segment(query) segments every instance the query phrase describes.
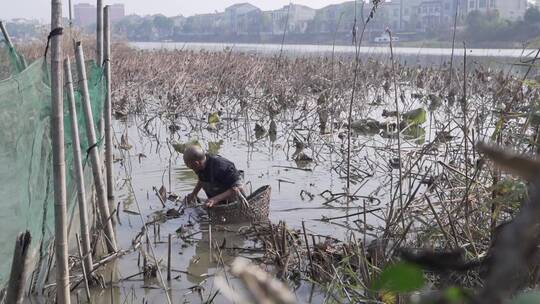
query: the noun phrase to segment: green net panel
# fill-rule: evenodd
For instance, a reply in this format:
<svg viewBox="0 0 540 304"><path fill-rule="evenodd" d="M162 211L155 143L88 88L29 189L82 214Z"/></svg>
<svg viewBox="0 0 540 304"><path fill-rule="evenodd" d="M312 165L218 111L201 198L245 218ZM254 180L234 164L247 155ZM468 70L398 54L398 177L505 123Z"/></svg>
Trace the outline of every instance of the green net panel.
<svg viewBox="0 0 540 304"><path fill-rule="evenodd" d="M24 57L17 52L15 48L10 48L4 40L0 40L0 80L3 80L15 74L19 73L23 70L26 63Z"/></svg>
<svg viewBox="0 0 540 304"><path fill-rule="evenodd" d="M5 68L0 71L6 75L0 82L0 103L2 107L0 114L0 182L0 243L0 284L4 286L8 277L16 235L28 229L32 235L32 261L46 261L54 253L48 249L54 238L54 208L52 170L52 154L50 120L51 108L51 90L49 84L49 71L44 58L35 61L25 69L21 69L19 56L5 48L0 48L0 66ZM71 132L67 99L65 97L64 108L66 174L67 182L69 227L71 231L78 230L76 191L74 182ZM87 62L88 82L96 129L104 101L102 70L96 66L94 62ZM88 147L84 117L81 102L80 93L76 92L76 103L78 110L78 121L83 161L87 162L86 152ZM92 188L92 177L89 165L85 165L85 182L89 192ZM99 138L101 134L96 130Z"/></svg>

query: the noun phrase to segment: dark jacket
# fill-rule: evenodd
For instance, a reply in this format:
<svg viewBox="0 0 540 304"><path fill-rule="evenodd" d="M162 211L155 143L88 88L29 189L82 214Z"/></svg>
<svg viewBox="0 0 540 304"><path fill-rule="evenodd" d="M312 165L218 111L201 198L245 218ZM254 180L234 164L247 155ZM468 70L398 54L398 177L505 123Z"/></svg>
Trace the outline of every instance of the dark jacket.
<svg viewBox="0 0 540 304"><path fill-rule="evenodd" d="M236 186L240 186L242 185L240 173L232 162L218 155L215 156L211 155L207 155L206 160L205 168L201 171L197 173L199 180L203 183L203 188L209 198L216 196Z"/></svg>

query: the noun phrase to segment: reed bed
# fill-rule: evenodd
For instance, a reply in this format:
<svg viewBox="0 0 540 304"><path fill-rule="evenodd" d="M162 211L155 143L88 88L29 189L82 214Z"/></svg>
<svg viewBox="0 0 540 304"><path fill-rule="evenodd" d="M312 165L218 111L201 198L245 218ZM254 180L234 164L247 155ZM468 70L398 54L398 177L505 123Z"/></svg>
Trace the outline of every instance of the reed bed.
<svg viewBox="0 0 540 304"><path fill-rule="evenodd" d="M285 144L279 147L297 162L299 170L312 170L323 163L352 185L339 194L321 188L319 193L300 192L298 200L320 195L325 201L322 207L346 209L343 216L331 218L322 216L320 220L346 229L349 237L341 239L306 230L302 222L253 225L243 233L247 238L255 239L259 247L252 249L264 254L254 260L294 288L307 281L325 290L327 303L382 301L388 303L411 298L373 287L384 268L404 260L425 269L428 282L424 289L443 291L435 295L427 293L421 299L443 299L445 290L457 285L464 290L478 290L481 295L498 286L489 284L491 275L502 266L493 262L506 230L526 209L532 183L491 166L486 156L493 150L477 148L477 142L489 142L506 147L517 155L535 157L539 150L539 90L535 82L529 80L533 66L522 76L467 63L463 57L461 69L455 59L453 69L446 65L426 67L402 64L389 58L368 58L358 61L358 81L354 81L355 59L347 56L265 56L226 50L219 52L177 50L138 50L121 43L113 47L113 76L112 89L114 114L118 117L136 115L142 119L141 129L151 137L153 120L161 120L168 126L172 143L179 129L199 130L219 128L226 133L244 130L246 143L253 146L262 140L282 140ZM538 263L528 261L528 275L522 275L508 293L499 294L492 300L497 301L538 283ZM486 302L472 293L462 292L464 302ZM352 131L351 158L347 158L347 135ZM155 275L156 271L146 264L145 260L144 275ZM357 85L350 114L349 108L353 83ZM140 250L143 235L141 231L134 248ZM533 237L523 242L537 242ZM220 123L211 122L216 115ZM349 113L353 119L349 126Z"/></svg>
<svg viewBox="0 0 540 304"><path fill-rule="evenodd" d="M247 235L259 239L266 254L261 261L271 266L279 277L288 281L307 280L327 287L329 299L352 302L383 298L388 295L371 291L371 284L385 266L403 258L421 265L430 261L429 276L432 286L442 289L455 285L467 288L482 288L488 268L486 264L499 230L517 214L528 193L526 183L488 165L485 156L475 147L478 141L492 142L509 147L518 154L537 154L538 127L537 116L539 89L526 80L529 73L521 76L476 65L467 65L464 57L464 68L451 70L448 66L424 67L396 63L393 69L389 58L361 59L352 113L354 135L351 160L353 187L344 193L332 193L321 188L319 195L327 199L325 206L350 208L345 217L320 219L349 229L350 237L344 241L288 227L283 223L256 228ZM263 137L277 135L288 143L283 149L292 149L291 158L303 161L328 164L346 180L346 146L348 106L353 83L354 59L346 56L320 57L264 56L227 50L222 52L168 51L162 50L142 51L120 46L115 51L113 89L115 114L119 116L132 114L163 118L173 129L181 117L191 119L191 127L204 127L211 113L218 113L223 120L247 124L246 141L253 145ZM405 115L421 108L427 112L427 119L417 123ZM380 187L367 191L365 185L376 180ZM366 216L379 218L378 225L369 225ZM453 260L454 265L436 266L446 258ZM396 138L398 130L405 140L399 148ZM401 124L387 117L398 116L406 121ZM394 96L403 110L396 114ZM522 286L535 286L536 280L529 280ZM410 131L416 126L421 126L422 131ZM235 123L226 123L225 130Z"/></svg>

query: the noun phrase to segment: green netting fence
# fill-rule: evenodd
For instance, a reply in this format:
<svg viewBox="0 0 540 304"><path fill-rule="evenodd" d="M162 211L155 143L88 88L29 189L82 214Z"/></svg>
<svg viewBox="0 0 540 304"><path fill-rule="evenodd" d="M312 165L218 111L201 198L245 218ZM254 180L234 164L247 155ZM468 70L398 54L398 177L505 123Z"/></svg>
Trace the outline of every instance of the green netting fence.
<svg viewBox="0 0 540 304"><path fill-rule="evenodd" d="M7 282L16 237L18 233L28 230L32 233L32 261L36 262L36 266L52 260L53 253L51 244L54 239L54 212L51 133L50 121L51 107L51 93L49 78L49 68L45 58L38 59L23 70L21 63L23 59L16 51L0 47L0 77L0 93L0 169L0 243L0 286ZM67 99L65 98L64 106L65 146L69 228L71 232L79 230L76 196L77 192L74 180L71 132ZM104 80L102 71L92 60L87 65L87 74L95 126L97 126L104 103ZM88 145L80 92L76 92L81 150L86 153ZM85 181L88 191L92 189L92 179L90 166L85 166ZM32 275L33 280L43 280L43 275L36 272ZM89 158L82 154L83 161L87 162ZM96 130L99 139L101 134Z"/></svg>

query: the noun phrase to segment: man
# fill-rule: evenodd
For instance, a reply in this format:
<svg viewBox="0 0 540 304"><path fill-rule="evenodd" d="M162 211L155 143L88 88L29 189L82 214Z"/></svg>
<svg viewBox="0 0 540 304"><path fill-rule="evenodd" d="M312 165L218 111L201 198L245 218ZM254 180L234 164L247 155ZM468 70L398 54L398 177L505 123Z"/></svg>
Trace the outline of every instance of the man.
<svg viewBox="0 0 540 304"><path fill-rule="evenodd" d="M187 198L188 202L192 202L197 196L201 189L204 190L208 198L206 202L206 207L211 208L216 205L230 201L234 201L237 197L237 193L241 190L242 185L240 175L234 164L230 161L220 156L207 155L201 147L197 145L191 145L185 148L183 156L185 165L194 171L198 177L198 182L193 191Z"/></svg>

